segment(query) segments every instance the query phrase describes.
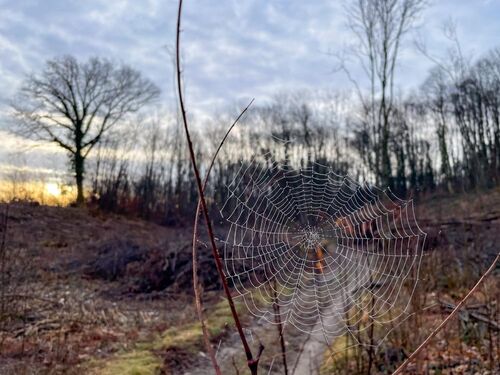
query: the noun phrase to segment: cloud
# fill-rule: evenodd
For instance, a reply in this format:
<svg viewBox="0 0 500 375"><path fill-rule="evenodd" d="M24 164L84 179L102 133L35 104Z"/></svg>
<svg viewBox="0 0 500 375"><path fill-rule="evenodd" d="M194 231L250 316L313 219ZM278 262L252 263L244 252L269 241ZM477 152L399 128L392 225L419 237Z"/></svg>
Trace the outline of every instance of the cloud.
<svg viewBox="0 0 500 375"><path fill-rule="evenodd" d="M355 41L348 30L342 1L306 1L224 0L217 1L194 0L185 2L182 36L186 94L192 113L210 112L254 97L262 103L278 91L306 88L322 90L353 88L346 77L339 73L333 74L335 59L327 52L338 51ZM82 60L94 55L103 56L132 65L157 83L163 90L162 100L166 107L175 105L173 70L170 54L175 40L176 0L65 0L0 0L0 76L0 128L7 103L13 97L25 74L42 69L44 61L57 55L71 54ZM426 36L429 49L437 54L442 53L444 44L440 31L441 24L451 15L457 22L464 49L479 54L495 46L500 30L500 23L496 21L500 10L499 1L483 1L472 4L469 0L443 0L434 2L423 15L419 32ZM401 57L399 85L404 88L416 87L424 78L431 63L411 49L411 35ZM359 67L354 69L355 76L361 80L363 76Z"/></svg>
<svg viewBox="0 0 500 375"><path fill-rule="evenodd" d="M278 85L284 88L296 85L324 89L333 87L344 88L350 84L344 77L332 77L330 73L336 61L326 52L339 50L352 41L352 35L348 32L342 2L264 1L251 0L243 2L228 0L213 2L199 0L185 3L183 38L185 70L193 105L208 103L207 97L214 96L216 101L230 102L241 92L268 96ZM132 65L157 82L163 88L165 100L174 100L172 89L172 69L167 48L174 44L177 1L145 0L140 2L131 0L91 0L83 2L77 0L18 1L3 1L0 23L1 71L9 82L3 85L2 100L11 95L24 74L41 68L41 62L56 55L69 53L83 59L93 55L107 56ZM464 44L487 49L494 44L500 28L494 16L500 8L497 2L482 2L475 6L467 1L446 0L434 3L425 13L422 31L432 36L429 44L440 49L439 25L451 14L463 27ZM414 77L423 74L418 67L426 64L421 57L408 51L402 58L402 76ZM414 84L413 80L403 80L403 85ZM420 74L410 74L415 68Z"/></svg>

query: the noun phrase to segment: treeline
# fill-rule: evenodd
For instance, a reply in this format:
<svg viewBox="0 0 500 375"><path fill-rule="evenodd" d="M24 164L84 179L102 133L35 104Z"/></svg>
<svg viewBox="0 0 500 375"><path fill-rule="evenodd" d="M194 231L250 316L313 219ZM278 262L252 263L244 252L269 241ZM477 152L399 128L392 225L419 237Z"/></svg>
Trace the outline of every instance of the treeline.
<svg viewBox="0 0 500 375"><path fill-rule="evenodd" d="M426 94L424 105L435 127L435 134L439 150L440 162L438 171L440 178L440 182L444 181L453 186L469 189L479 187L491 187L499 183L500 153L500 49L496 48L488 54L469 67L462 59L456 58L452 65L448 67L442 65L435 68L423 86L423 90Z"/></svg>
<svg viewBox="0 0 500 375"><path fill-rule="evenodd" d="M327 165L340 174L348 174L354 178L390 188L401 196L417 196L436 190L451 192L488 188L498 185L500 168L500 49L496 49L472 64L437 65L431 72L417 92L393 100L387 118L387 158L382 156L380 125L369 109L380 108L376 103L368 107L348 93L303 92L279 94L267 103L253 106L231 134L215 162L207 190L215 208L227 198L227 187L242 166L256 160L265 168L270 167L264 154L292 168L311 166L315 162ZM124 132L112 134L98 147L92 168L92 200L103 209L134 214L169 225L189 222L196 206L197 194L181 128L175 116L160 117L141 121ZM234 111L196 124L195 141L198 158L205 172L220 141L238 113ZM382 165L385 158L389 172Z"/></svg>

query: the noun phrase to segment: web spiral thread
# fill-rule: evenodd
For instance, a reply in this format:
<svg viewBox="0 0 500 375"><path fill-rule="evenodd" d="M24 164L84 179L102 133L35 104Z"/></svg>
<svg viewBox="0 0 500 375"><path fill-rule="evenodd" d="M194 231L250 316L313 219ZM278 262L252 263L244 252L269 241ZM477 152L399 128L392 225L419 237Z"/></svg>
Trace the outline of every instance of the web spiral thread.
<svg viewBox="0 0 500 375"><path fill-rule="evenodd" d="M227 198L220 209L227 230L220 240L223 251L226 274L238 296L243 299L252 314L273 324L276 320L271 305L279 305L282 323L286 326L291 325L306 333L319 332L328 341L354 329L365 330L372 324L387 324L402 317L408 307L400 304L402 297L408 305L411 295L402 293L403 286L412 294L416 285L426 234L417 226L412 200L400 200L389 191L359 183L350 177L337 174L328 166L313 162L302 168L295 168L275 161L268 155L242 164L234 179L227 186ZM361 312L353 315L351 311Z"/></svg>

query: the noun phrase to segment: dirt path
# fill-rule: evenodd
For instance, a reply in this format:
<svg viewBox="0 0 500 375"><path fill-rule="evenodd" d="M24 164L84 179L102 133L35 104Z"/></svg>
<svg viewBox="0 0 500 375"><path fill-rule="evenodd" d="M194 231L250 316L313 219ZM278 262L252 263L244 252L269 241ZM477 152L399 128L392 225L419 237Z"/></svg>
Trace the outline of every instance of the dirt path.
<svg viewBox="0 0 500 375"><path fill-rule="evenodd" d="M316 332L309 335L306 339L303 345L303 350L299 353L295 360L295 363L289 375L298 374L319 374L319 370L323 361L324 354L328 348L325 342L325 338L322 332ZM319 322L314 328L316 330L321 328L321 324Z"/></svg>
<svg viewBox="0 0 500 375"><path fill-rule="evenodd" d="M305 305L316 307L318 313L315 320L312 315L310 330L306 332L307 322L299 319L298 324L305 324L300 331L289 323L285 329L284 336L286 344L286 355L288 374L318 374L325 357L326 352L334 339L343 334L344 323L341 314L348 308L346 298L340 293L332 295L329 289L323 286L333 283L339 283L339 276L347 287L346 293L351 294L369 282L367 263L359 261L356 269L348 273L337 274L336 269L331 267L325 274L307 274L303 275L305 283L309 283L305 288L315 293L301 293L301 302ZM264 344L265 348L260 364L260 374L283 374L283 362L277 326L268 322L262 318L252 318L246 328L247 337L251 345L258 348L258 339ZM238 336L234 331L228 338L221 341L217 350L217 359L224 373L236 373L235 363L245 368L245 359L242 354L241 343ZM214 372L207 356L204 366L192 369L184 375L200 375ZM317 297L319 293L324 294L328 300L328 304L320 308L317 303L325 299ZM289 317L298 316L291 309ZM258 351L254 348L253 353Z"/></svg>

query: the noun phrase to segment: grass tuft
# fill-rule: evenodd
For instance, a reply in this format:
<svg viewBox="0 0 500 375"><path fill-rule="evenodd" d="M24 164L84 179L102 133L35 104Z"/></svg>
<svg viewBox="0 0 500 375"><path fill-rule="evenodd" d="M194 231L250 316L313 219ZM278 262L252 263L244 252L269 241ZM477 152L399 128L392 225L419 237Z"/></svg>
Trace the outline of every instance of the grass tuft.
<svg viewBox="0 0 500 375"><path fill-rule="evenodd" d="M152 352L148 350L140 350L134 349L134 350L116 355L115 357L105 362L101 368L97 363L94 374L105 375L154 375L159 373L161 368L162 363L159 357L158 357Z"/></svg>

